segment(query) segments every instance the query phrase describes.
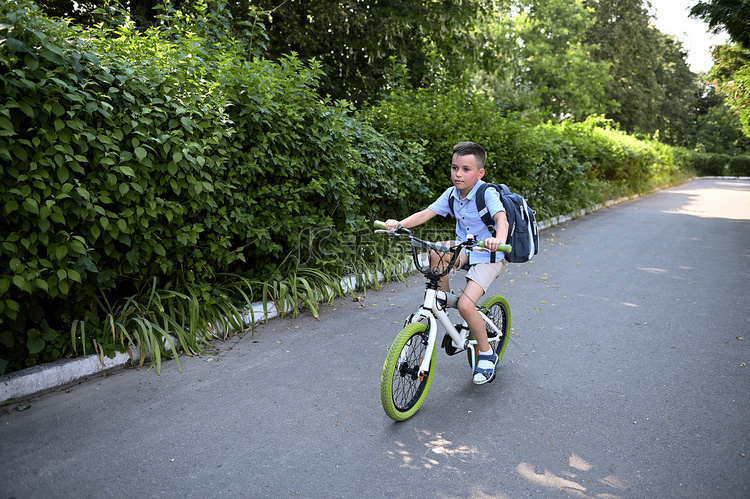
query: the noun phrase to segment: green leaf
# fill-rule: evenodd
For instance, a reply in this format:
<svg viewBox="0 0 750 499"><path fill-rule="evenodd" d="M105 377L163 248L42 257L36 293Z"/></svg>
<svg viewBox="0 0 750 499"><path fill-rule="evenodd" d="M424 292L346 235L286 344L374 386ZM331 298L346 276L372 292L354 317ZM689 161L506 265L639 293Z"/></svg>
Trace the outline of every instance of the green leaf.
<svg viewBox="0 0 750 499"><path fill-rule="evenodd" d="M1 116L0 117L0 128L2 128L8 130L13 131L14 129L12 122L8 118Z"/></svg>
<svg viewBox="0 0 750 499"><path fill-rule="evenodd" d="M135 155L139 162L142 162L147 155L147 152L145 148L141 147L136 147L134 151Z"/></svg>
<svg viewBox="0 0 750 499"><path fill-rule="evenodd" d="M42 279L35 279L34 282L35 287L42 290L46 292L48 292L48 285L46 281Z"/></svg>
<svg viewBox="0 0 750 499"><path fill-rule="evenodd" d="M68 253L67 247L63 245L59 245L55 250L55 258L59 261L63 261L66 257Z"/></svg>
<svg viewBox="0 0 750 499"><path fill-rule="evenodd" d="M13 347L15 343L15 340L11 332L11 331L6 330L4 331L0 331L0 344L2 344L9 348ZM10 304L14 304L16 313L19 310L18 305L15 301L11 300L5 300L5 306L10 309Z"/></svg>
<svg viewBox="0 0 750 499"><path fill-rule="evenodd" d="M36 337L31 338L31 336L27 342L27 346L29 353L33 355L42 351L45 345L45 341L40 337L36 336Z"/></svg>
<svg viewBox="0 0 750 499"><path fill-rule="evenodd" d="M32 289L30 285L23 276L19 275L15 275L13 278L13 283L20 289L27 292L31 293Z"/></svg>
<svg viewBox="0 0 750 499"><path fill-rule="evenodd" d="M38 205L37 201L33 198L27 198L23 203L23 207L30 213L38 215L39 211L38 209Z"/></svg>
<svg viewBox="0 0 750 499"><path fill-rule="evenodd" d="M19 107L25 114L31 118L34 118L34 111L32 107L27 103L25 101L21 101L20 103L19 101Z"/></svg>
<svg viewBox="0 0 750 499"><path fill-rule="evenodd" d="M89 232L90 234L90 241L93 245L96 241L99 237L101 233L101 229L96 225L92 225Z"/></svg>
<svg viewBox="0 0 750 499"><path fill-rule="evenodd" d="M98 270L94 262L90 258L86 256L81 256L76 263L76 266L88 272L93 272L97 274Z"/></svg>
<svg viewBox="0 0 750 499"><path fill-rule="evenodd" d="M125 166L121 166L120 168L119 166L119 171L126 175L130 177L135 177L135 173L133 169L131 167Z"/></svg>

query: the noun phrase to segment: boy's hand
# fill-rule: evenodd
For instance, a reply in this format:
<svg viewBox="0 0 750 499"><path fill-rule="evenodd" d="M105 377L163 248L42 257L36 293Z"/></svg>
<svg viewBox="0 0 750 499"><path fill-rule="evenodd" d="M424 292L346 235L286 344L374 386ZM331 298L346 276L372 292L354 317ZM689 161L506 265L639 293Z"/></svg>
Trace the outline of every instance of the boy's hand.
<svg viewBox="0 0 750 499"><path fill-rule="evenodd" d="M504 242L497 238L495 238L491 237L484 240L485 248L493 252L497 251L497 249L500 244L504 244Z"/></svg>
<svg viewBox="0 0 750 499"><path fill-rule="evenodd" d="M396 220L392 219L388 219L385 223L386 230L390 231L396 228L400 225L400 222Z"/></svg>

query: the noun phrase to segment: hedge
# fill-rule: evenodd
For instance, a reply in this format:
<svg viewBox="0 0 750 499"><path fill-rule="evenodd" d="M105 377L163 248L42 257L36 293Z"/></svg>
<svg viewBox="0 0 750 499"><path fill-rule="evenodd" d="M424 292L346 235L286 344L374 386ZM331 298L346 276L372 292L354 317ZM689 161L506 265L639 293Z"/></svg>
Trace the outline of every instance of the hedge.
<svg viewBox="0 0 750 499"><path fill-rule="evenodd" d="M318 233L314 256L336 262L351 257L352 247L345 240L388 206L395 209L408 199L425 195L426 187L418 182L400 182L401 176L421 178L421 145L387 139L354 119L346 103L322 102L315 91L321 74L315 62L307 65L292 56L279 63L248 58L245 47L223 30L222 11L199 11L179 21L141 34L119 19L96 30L80 30L43 17L28 1L0 6L0 29L0 93L0 196L4 221L0 240L0 373L94 348L107 356L128 346L127 335L115 335L115 330L131 330L113 319L122 302L139 295L150 305L154 289L169 289L182 299L208 301L216 297L210 286L230 274L260 281L278 278L281 262L307 251L310 233ZM193 340L185 340L188 351L198 348ZM161 326L165 337L175 326ZM192 329L208 326L192 322Z"/></svg>
<svg viewBox="0 0 750 499"><path fill-rule="evenodd" d="M359 115L385 135L411 141L426 140L425 172L430 179L432 196L450 186L449 175L450 157L453 145L462 140L471 140L482 144L488 152L485 180L506 183L512 189L524 195L542 219L591 206L613 196L646 192L658 185L667 185L686 177L684 158L675 155L670 147L654 141L641 141L618 130L602 118L592 117L582 123L536 124L526 120L523 115L504 111L506 106L464 88L453 87L407 90L396 92Z"/></svg>

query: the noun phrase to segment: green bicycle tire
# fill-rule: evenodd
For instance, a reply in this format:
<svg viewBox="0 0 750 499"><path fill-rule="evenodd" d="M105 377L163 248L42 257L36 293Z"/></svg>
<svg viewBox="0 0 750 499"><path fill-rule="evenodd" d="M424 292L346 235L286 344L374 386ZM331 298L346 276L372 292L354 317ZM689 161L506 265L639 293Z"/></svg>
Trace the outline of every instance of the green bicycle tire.
<svg viewBox="0 0 750 499"><path fill-rule="evenodd" d="M403 421L413 416L422 404L425 399L431 384L436 362L436 352L434 346L428 373L421 379L415 377L426 351L426 343L429 332L427 323L417 322L406 326L397 336L390 347L382 370L380 386L381 403L386 414L395 421Z"/></svg>
<svg viewBox="0 0 750 499"><path fill-rule="evenodd" d="M498 353L498 363L502 358L509 342L511 326L511 313L509 304L506 298L501 295L497 294L489 297L483 302L479 308L488 316L503 333L499 341L492 341L493 349ZM470 367L475 365L476 359L472 355L472 351L467 349L467 356ZM470 338L473 339L473 334L470 334Z"/></svg>

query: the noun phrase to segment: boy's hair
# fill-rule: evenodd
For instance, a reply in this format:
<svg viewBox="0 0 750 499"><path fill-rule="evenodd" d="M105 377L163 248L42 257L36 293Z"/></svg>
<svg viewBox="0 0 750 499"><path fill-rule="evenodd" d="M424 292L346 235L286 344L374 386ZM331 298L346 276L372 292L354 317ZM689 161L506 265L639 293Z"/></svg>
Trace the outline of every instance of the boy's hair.
<svg viewBox="0 0 750 499"><path fill-rule="evenodd" d="M478 169L483 169L485 165L487 155L485 149L479 144L472 142L460 142L453 147L453 156L460 156L474 155Z"/></svg>

